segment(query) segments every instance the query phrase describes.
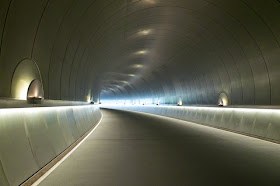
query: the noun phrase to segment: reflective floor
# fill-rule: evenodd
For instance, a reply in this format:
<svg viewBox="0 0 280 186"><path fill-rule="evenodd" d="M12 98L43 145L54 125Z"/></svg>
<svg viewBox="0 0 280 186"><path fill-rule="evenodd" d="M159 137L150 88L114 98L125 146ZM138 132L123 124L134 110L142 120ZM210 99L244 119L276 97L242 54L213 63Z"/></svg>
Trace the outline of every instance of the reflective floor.
<svg viewBox="0 0 280 186"><path fill-rule="evenodd" d="M196 185L263 185L267 186L276 185L280 185L280 145L229 132L192 123L164 117L123 111L107 110L102 109L103 120L93 133L85 140L79 148L75 151L45 179L40 184L40 186L83 185L109 185L120 186L127 185L131 186L140 185Z"/></svg>

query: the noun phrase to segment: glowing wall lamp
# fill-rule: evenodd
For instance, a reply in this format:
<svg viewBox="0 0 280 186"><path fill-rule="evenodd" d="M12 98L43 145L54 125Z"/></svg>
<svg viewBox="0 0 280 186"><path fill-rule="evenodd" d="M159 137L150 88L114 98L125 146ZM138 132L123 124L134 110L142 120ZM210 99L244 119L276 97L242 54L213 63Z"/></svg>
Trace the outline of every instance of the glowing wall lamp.
<svg viewBox="0 0 280 186"><path fill-rule="evenodd" d="M36 79L34 80L30 83L30 84L28 88L27 97L27 99L28 103L35 104L43 103L42 102L44 98L44 95L41 82L39 82L41 81Z"/></svg>
<svg viewBox="0 0 280 186"><path fill-rule="evenodd" d="M143 68L145 66L141 64L135 64L131 66L134 68Z"/></svg>
<svg viewBox="0 0 280 186"><path fill-rule="evenodd" d="M182 106L183 104L182 98L180 96L177 103L177 106Z"/></svg>
<svg viewBox="0 0 280 186"><path fill-rule="evenodd" d="M219 96L218 102L218 106L228 106L229 102L227 95L225 93L221 93Z"/></svg>
<svg viewBox="0 0 280 186"><path fill-rule="evenodd" d="M160 105L160 99L158 98L156 105Z"/></svg>
<svg viewBox="0 0 280 186"><path fill-rule="evenodd" d="M143 35L143 36L147 35L151 33L151 29L147 29L139 31L139 35Z"/></svg>
<svg viewBox="0 0 280 186"><path fill-rule="evenodd" d="M147 51L145 50L141 50L137 52L134 54L140 55L147 54Z"/></svg>
<svg viewBox="0 0 280 186"><path fill-rule="evenodd" d="M13 74L11 89L11 97L16 99L23 100L27 100L30 96L31 98L31 94L41 94L40 96L44 97L43 96L43 87L41 83L42 82L40 72L36 62L30 59L23 59L17 66Z"/></svg>
<svg viewBox="0 0 280 186"><path fill-rule="evenodd" d="M90 103L91 105L92 103L92 101L91 90L89 90L87 95L86 96L86 102ZM94 105L94 102L93 103Z"/></svg>
<svg viewBox="0 0 280 186"><path fill-rule="evenodd" d="M145 3L155 4L157 1L158 0L144 0Z"/></svg>

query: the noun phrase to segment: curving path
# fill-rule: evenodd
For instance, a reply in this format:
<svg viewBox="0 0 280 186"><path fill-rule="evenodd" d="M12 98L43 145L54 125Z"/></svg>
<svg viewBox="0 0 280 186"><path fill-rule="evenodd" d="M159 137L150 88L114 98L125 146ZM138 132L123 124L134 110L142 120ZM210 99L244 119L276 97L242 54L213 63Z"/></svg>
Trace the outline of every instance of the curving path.
<svg viewBox="0 0 280 186"><path fill-rule="evenodd" d="M192 123L164 117L132 112L102 109L103 116L103 120L97 128L82 144L79 148L75 151L45 179L38 185L43 186L79 185L123 186L166 185L170 186L175 185L216 185L280 185L280 145L245 136Z"/></svg>

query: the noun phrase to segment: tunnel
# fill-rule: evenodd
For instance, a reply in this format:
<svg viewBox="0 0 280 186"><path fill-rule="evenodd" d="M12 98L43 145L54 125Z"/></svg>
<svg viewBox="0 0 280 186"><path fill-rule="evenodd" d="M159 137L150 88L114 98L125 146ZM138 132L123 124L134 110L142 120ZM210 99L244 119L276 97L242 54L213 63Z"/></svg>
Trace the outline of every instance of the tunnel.
<svg viewBox="0 0 280 186"><path fill-rule="evenodd" d="M275 186L280 185L280 6L280 0L0 0L0 185L7 186L23 185L43 186L74 185L118 185L123 186L170 185L256 185Z"/></svg>

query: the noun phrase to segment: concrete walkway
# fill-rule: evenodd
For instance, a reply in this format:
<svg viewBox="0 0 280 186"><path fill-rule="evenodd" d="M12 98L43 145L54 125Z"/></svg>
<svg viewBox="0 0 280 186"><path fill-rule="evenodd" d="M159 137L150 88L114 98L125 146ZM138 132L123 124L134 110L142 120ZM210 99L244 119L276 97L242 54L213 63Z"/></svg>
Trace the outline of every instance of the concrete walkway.
<svg viewBox="0 0 280 186"><path fill-rule="evenodd" d="M40 186L69 186L74 185L81 186L86 185L117 186L143 186L152 185L156 186L161 185L175 186L188 185L194 186L201 185L214 186L221 185L225 186L230 185L262 185L267 186L280 185L280 145L200 125L192 123L164 117L123 111L106 110L102 110L103 116L103 120L97 128L82 144L77 150L73 153L45 179L40 184Z"/></svg>

